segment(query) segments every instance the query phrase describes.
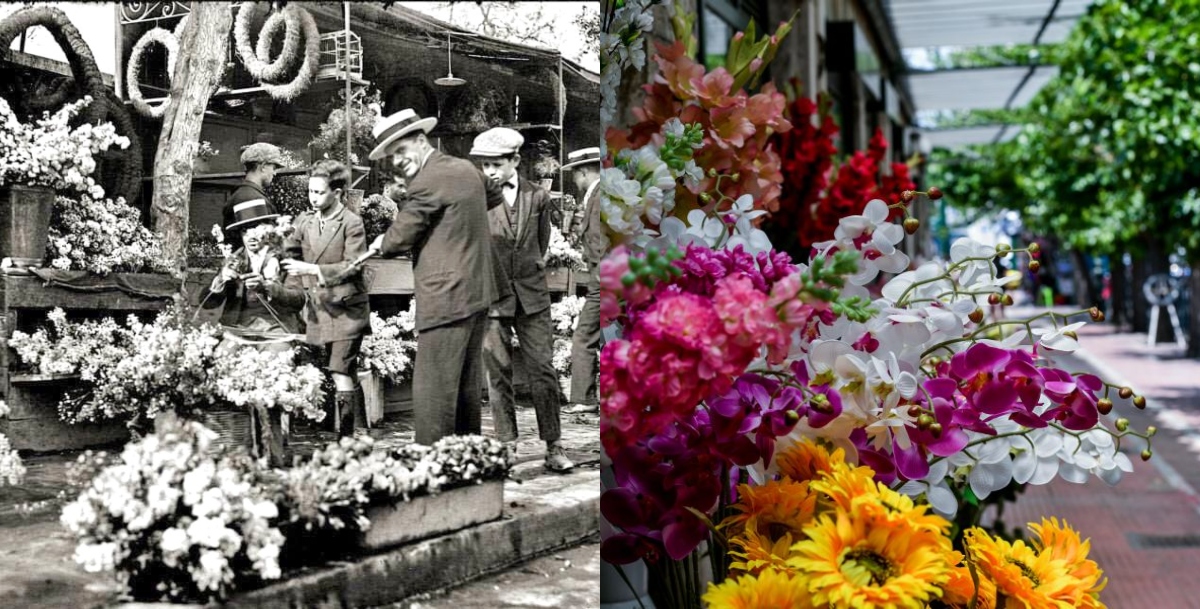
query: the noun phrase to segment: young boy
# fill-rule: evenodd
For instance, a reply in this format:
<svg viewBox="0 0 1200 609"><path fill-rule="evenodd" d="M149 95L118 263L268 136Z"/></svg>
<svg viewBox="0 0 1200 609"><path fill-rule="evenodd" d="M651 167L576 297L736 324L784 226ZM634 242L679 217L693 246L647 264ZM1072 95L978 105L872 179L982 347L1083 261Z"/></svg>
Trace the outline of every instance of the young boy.
<svg viewBox="0 0 1200 609"><path fill-rule="evenodd" d="M310 344L323 346L326 353L326 369L330 372L337 389L334 426L339 435L348 436L357 428L366 431L366 414L363 394L357 380L357 361L363 336L369 332L369 297L363 285L359 268L352 263L366 251L364 224L360 217L345 207L344 200L351 174L345 164L327 159L315 163L309 173L309 200L314 209L299 216L295 223L295 230L283 248L296 259L283 260L283 267L290 276L299 277L308 297L304 316L307 323L307 339Z"/></svg>

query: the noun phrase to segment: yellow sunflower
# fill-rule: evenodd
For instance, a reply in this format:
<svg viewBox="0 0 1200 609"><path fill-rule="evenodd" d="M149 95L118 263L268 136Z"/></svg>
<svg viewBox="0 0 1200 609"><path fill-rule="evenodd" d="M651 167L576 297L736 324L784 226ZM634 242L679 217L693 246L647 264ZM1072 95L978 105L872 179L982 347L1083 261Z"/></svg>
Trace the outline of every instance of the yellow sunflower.
<svg viewBox="0 0 1200 609"><path fill-rule="evenodd" d="M929 506L916 504L911 498L875 481L871 469L864 467L838 466L822 479L811 483L812 490L829 498L837 508L860 515L881 526L904 523L926 532L939 536L945 536L950 523L942 517L929 512Z"/></svg>
<svg viewBox="0 0 1200 609"><path fill-rule="evenodd" d="M860 515L837 509L834 515L823 514L815 524L804 529L808 539L794 544L788 564L808 575L810 592L816 606L861 609L924 609L933 598L939 598L951 572L946 553L948 542L909 526L880 523L873 524Z"/></svg>
<svg viewBox="0 0 1200 609"><path fill-rule="evenodd" d="M738 536L744 531L752 529L774 541L779 539L786 533L798 534L812 518L816 510L817 496L811 492L808 482L797 482L784 479L757 486L739 485L739 502L731 506L738 512L726 518L720 525L728 536Z"/></svg>
<svg viewBox="0 0 1200 609"><path fill-rule="evenodd" d="M965 532L965 541L981 572L995 582L998 594L1004 597L1014 605L1018 603L1025 609L1072 609L1083 606L1101 607L1098 601L1090 593L1092 584L1071 574L1072 565L1062 558L1055 557L1053 551L1042 551L1020 540L1010 543L1001 539L994 539L981 529L975 528Z"/></svg>
<svg viewBox="0 0 1200 609"><path fill-rule="evenodd" d="M795 481L816 480L834 469L835 465L845 465L844 449L838 448L831 453L824 445L820 444L809 438L804 438L777 452L775 458L780 474L788 477Z"/></svg>
<svg viewBox="0 0 1200 609"><path fill-rule="evenodd" d="M757 576L743 576L735 579L731 577L719 585L711 584L702 599L709 609L811 609L813 605L802 580L768 569Z"/></svg>
<svg viewBox="0 0 1200 609"><path fill-rule="evenodd" d="M792 574L796 571L786 563L791 554L791 548L795 541L790 531L775 539L760 534L754 529L747 529L740 535L729 539L730 550L728 552L731 558L730 567L731 572L757 574L766 569L776 570L788 574Z"/></svg>
<svg viewBox="0 0 1200 609"><path fill-rule="evenodd" d="M1048 553L1054 558L1064 560L1067 564L1069 573L1089 587L1080 605L1080 607L1100 607L1098 596L1107 583L1107 578L1102 579L1102 572L1097 563L1087 558L1090 548L1090 540L1081 540L1079 533L1071 528L1064 521L1061 525L1056 518L1042 519L1040 524L1030 523L1029 527L1039 538L1033 545L1039 552Z"/></svg>
<svg viewBox="0 0 1200 609"><path fill-rule="evenodd" d="M976 585L971 575L969 566L965 563L963 554L951 550L948 554L948 560L953 566L949 580L944 587L943 602L953 609L967 609L972 599L976 599L975 609L996 609L996 585L977 568L976 573L978 580L978 596L976 597Z"/></svg>

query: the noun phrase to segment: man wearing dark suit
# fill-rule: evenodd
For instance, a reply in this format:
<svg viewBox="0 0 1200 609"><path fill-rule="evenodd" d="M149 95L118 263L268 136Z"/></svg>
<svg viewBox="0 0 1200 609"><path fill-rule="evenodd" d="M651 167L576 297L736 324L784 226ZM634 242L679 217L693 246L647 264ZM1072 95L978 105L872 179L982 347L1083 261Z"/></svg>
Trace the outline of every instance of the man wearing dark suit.
<svg viewBox="0 0 1200 609"><path fill-rule="evenodd" d="M222 226L229 227L237 222L235 208L246 203L262 201L266 205L267 213L277 213L265 190L271 185L279 168L283 166L282 150L272 144L259 142L245 147L242 152L240 160L246 173L243 182L231 193L223 209L223 219ZM242 246L241 228L226 228L225 241L236 249Z"/></svg>
<svg viewBox="0 0 1200 609"><path fill-rule="evenodd" d="M567 413L593 413L599 410L597 379L599 351L601 347L599 265L609 249L609 241L600 213L598 182L600 177L600 151L598 146L571 152L563 169L573 169L573 177L577 190L582 193L582 213L576 216L576 230L572 231L582 242L584 256L589 266L586 298L573 335L572 354L572 385L570 398L573 405Z"/></svg>
<svg viewBox="0 0 1200 609"><path fill-rule="evenodd" d="M547 191L519 177L516 171L520 161L519 151L524 142L523 135L511 129L495 128L478 135L469 154L479 161L483 172L493 184L501 186L506 203L488 211L494 261L512 294L496 302L491 308L483 346L489 393L497 438L509 445L514 455L518 436L513 385L512 339L515 332L531 381L531 392L541 439L547 444L545 466L549 471L564 472L574 467L561 445L559 393L552 361L553 341L549 293L546 285L544 257L549 245L552 223L551 205Z"/></svg>
<svg viewBox="0 0 1200 609"><path fill-rule="evenodd" d="M487 178L471 162L442 154L432 147L426 135L436 124L436 118L422 118L409 108L379 121L373 132L379 145L370 154L372 161L389 155L407 182L408 198L386 233L373 242L370 248L389 258L403 252L412 252L418 340L413 389L416 443L429 445L446 435L481 434L482 344L486 328L487 312L501 293L495 277L487 209L505 203L499 188L489 186Z"/></svg>

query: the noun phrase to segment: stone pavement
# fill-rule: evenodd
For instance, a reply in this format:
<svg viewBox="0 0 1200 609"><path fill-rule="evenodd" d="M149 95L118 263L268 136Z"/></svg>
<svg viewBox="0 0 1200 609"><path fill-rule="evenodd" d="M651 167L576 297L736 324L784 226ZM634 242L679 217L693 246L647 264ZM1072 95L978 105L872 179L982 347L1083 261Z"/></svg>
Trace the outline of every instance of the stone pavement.
<svg viewBox="0 0 1200 609"><path fill-rule="evenodd" d="M1200 609L1200 578L1194 576L1200 563L1200 455L1200 360L1186 359L1174 344L1147 348L1145 334L1117 333L1110 325L1090 323L1078 332L1083 349L1061 360L1064 370L1093 372L1108 382L1129 386L1147 398L1147 410L1139 411L1128 401L1112 395L1115 406L1109 418L1125 416L1138 431L1155 424L1160 431L1153 439L1154 457L1143 463L1138 456L1144 446L1137 441L1122 447L1134 463L1134 472L1125 476L1114 488L1094 477L1084 484L1073 484L1060 479L1041 487L1029 487L1015 505L1010 505L1005 514L1006 525L1035 521L1046 515L1064 518L1091 540L1093 556L1110 580L1100 598L1112 609ZM1009 318L1025 317L1036 309L1009 312Z"/></svg>
<svg viewBox="0 0 1200 609"><path fill-rule="evenodd" d="M275 586L236 597L231 605L249 607L362 607L389 604L407 597L458 584L594 538L599 530L599 439L597 415L564 415L562 419L563 445L578 467L571 475L554 475L543 471L544 444L537 440L536 422L532 409L518 408L519 449L518 462L505 486L505 517L501 520L350 562L309 570ZM72 560L73 538L56 523L63 502L73 497L65 490L67 465L78 452L28 457L29 483L19 488L0 491L0 607L83 609L113 605L118 589L109 575L84 573ZM382 445L411 441L412 431L408 417L390 418L371 432ZM332 434L297 427L292 449L299 453L332 438ZM484 407L484 434L493 432L489 411Z"/></svg>

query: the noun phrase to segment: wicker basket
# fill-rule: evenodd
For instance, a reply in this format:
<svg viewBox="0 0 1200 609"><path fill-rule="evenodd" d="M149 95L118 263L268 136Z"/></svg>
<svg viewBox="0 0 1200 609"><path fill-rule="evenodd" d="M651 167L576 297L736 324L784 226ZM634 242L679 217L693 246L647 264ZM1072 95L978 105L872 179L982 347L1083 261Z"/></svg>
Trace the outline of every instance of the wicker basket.
<svg viewBox="0 0 1200 609"><path fill-rule="evenodd" d="M217 433L218 437L215 443L227 448L244 447L249 450L253 449L252 419L250 413L244 410L205 410L201 417L201 423Z"/></svg>

